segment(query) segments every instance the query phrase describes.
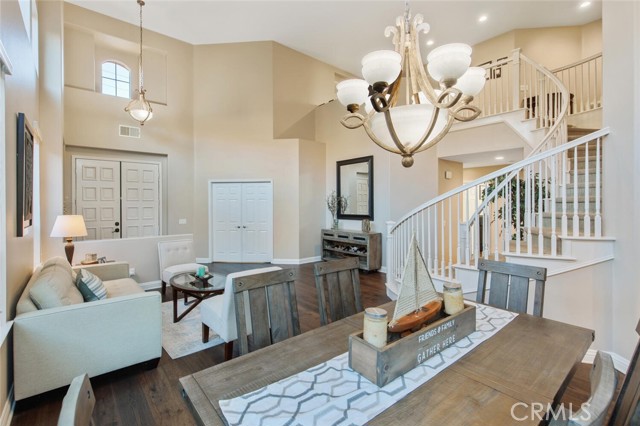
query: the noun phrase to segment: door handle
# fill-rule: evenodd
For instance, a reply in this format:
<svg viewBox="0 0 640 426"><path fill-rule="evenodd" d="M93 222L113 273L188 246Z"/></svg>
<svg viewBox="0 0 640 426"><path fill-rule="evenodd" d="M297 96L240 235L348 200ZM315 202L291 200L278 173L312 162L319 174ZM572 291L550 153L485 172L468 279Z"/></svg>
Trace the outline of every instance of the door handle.
<svg viewBox="0 0 640 426"><path fill-rule="evenodd" d="M116 229L112 232L114 233L118 233L119 232L119 228L114 228Z"/></svg>
<svg viewBox="0 0 640 426"><path fill-rule="evenodd" d="M242 228L247 228L247 226L242 226Z"/></svg>
<svg viewBox="0 0 640 426"><path fill-rule="evenodd" d="M237 226L237 229L240 229L241 227L242 226Z"/></svg>
<svg viewBox="0 0 640 426"><path fill-rule="evenodd" d="M115 222L115 226L119 226L119 222Z"/></svg>

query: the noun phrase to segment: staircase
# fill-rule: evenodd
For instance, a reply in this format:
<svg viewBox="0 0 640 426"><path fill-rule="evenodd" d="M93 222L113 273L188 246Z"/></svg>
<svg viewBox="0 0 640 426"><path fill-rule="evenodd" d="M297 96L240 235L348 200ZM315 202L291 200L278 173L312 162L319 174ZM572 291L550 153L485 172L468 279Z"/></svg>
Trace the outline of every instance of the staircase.
<svg viewBox="0 0 640 426"><path fill-rule="evenodd" d="M570 94L561 79L516 50L510 58L487 68L487 76L495 75L500 67L501 81L488 81L485 91L475 101L485 114L514 116L514 111L523 110L531 133L539 133L540 137L522 136L533 147L527 158L433 199L418 207L398 221L387 223L387 294L394 299L411 236L415 234L430 272L437 286L445 281L460 281L466 294L475 292L477 277L476 263L480 257L548 267L550 276L613 258L613 239L603 237L601 203L602 163L602 146L609 129L597 130L567 125L571 114L581 114L600 107L599 94L582 86L601 88L601 84L573 79L569 83L575 92ZM559 75L576 75L572 68L601 66L601 56L596 55L581 62L561 69ZM586 93L587 100L582 100L581 91Z"/></svg>

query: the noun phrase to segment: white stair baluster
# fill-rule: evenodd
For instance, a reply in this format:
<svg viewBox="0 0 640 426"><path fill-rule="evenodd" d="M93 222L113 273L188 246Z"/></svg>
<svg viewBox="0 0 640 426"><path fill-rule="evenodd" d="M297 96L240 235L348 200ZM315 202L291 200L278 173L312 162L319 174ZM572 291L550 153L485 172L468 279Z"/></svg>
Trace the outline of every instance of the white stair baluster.
<svg viewBox="0 0 640 426"><path fill-rule="evenodd" d="M585 180L584 189L584 204L585 205L584 212L584 237L591 237L591 221L589 211L589 193L590 195L589 186L589 143L584 144L585 148L585 165L584 176L585 174L584 182Z"/></svg>
<svg viewBox="0 0 640 426"><path fill-rule="evenodd" d="M600 160L601 150L600 143L601 139L597 137L596 144L596 161L595 168L596 166L595 199L595 237L602 237L602 222L600 208L601 187L600 164Z"/></svg>
<svg viewBox="0 0 640 426"><path fill-rule="evenodd" d="M573 190L574 211L573 220L573 236L575 237L579 236L579 227L578 204L578 195L579 191L578 184L578 148L577 145L574 149L574 157Z"/></svg>

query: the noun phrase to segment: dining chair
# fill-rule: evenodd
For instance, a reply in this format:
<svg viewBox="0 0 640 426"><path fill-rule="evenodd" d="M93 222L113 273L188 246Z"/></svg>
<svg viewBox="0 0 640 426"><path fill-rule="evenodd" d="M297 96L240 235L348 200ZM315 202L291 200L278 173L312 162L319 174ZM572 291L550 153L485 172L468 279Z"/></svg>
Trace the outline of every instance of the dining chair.
<svg viewBox="0 0 640 426"><path fill-rule="evenodd" d="M297 278L297 270L288 269L234 278L233 282L233 288L236 311L236 322L238 334L239 352L241 356L252 350L256 350L287 339L300 334L300 328L294 280ZM249 309L250 319L244 313L247 305ZM251 348L249 348L248 334L251 334Z"/></svg>
<svg viewBox="0 0 640 426"><path fill-rule="evenodd" d="M631 358L627 372L610 420L609 425L613 426L632 425L640 425L640 367L639 363L640 353L640 341L639 341ZM640 335L640 320L636 327L636 332Z"/></svg>
<svg viewBox="0 0 640 426"><path fill-rule="evenodd" d="M83 374L74 378L71 383L62 403L62 407L58 421L58 426L86 426L94 424L92 416L95 404L95 398L89 378L87 374Z"/></svg>
<svg viewBox="0 0 640 426"><path fill-rule="evenodd" d="M342 259L334 260L318 263L314 265L314 271L316 288L321 325L326 325L330 322L333 322L357 313L363 310L361 299L359 272L359 260L356 256Z"/></svg>
<svg viewBox="0 0 640 426"><path fill-rule="evenodd" d="M533 311L533 315L542 317L543 309L545 285L547 274L546 268L490 260L486 259L479 259L478 264L479 273L476 299L477 303L486 303L492 306L520 313L527 313L529 294L529 283L531 279L535 280L535 291ZM491 272L490 288L488 302L485 301L488 273Z"/></svg>
<svg viewBox="0 0 640 426"><path fill-rule="evenodd" d="M234 298L233 283L234 279L267 272L280 271L282 268L275 266L270 267L241 271L228 274L226 278L224 293L220 295L216 295L201 302L200 307L202 326L202 342L207 343L209 339L209 335L210 329L225 341L225 360L231 360L233 351L233 342L237 340L236 309ZM245 300L245 315L248 326L248 333L251 334L251 329L250 314L248 306L248 297Z"/></svg>
<svg viewBox="0 0 640 426"><path fill-rule="evenodd" d="M616 390L617 380L617 375L611 355L604 352L598 351L596 354L590 376L591 390L590 398L582 405L580 409L574 413L569 413L565 416L563 411L559 411L560 415L550 421L549 426L600 426L604 425L610 403L613 399Z"/></svg>
<svg viewBox="0 0 640 426"><path fill-rule="evenodd" d="M158 243L158 248L160 272L162 283L161 293L165 294L167 284L173 276L183 273L197 272L199 268L204 266L205 272L209 272L207 266L195 263L196 258L192 239L183 239L185 240L164 241Z"/></svg>

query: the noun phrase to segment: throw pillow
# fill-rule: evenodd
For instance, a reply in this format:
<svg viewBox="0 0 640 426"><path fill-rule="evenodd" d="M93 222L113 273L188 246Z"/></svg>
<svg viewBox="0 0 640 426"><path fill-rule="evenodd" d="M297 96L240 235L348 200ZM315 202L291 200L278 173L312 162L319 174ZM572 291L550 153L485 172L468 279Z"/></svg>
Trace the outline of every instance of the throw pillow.
<svg viewBox="0 0 640 426"><path fill-rule="evenodd" d="M84 269L80 269L77 274L76 286L82 295L85 301L86 302L105 299L107 295L106 289L101 279L92 273Z"/></svg>
<svg viewBox="0 0 640 426"><path fill-rule="evenodd" d="M57 265L53 265L41 270L30 287L29 292L30 298L38 309L46 309L79 303L83 303L83 297L72 281L70 275L66 269Z"/></svg>

